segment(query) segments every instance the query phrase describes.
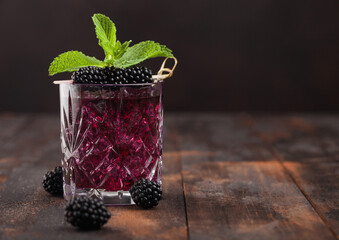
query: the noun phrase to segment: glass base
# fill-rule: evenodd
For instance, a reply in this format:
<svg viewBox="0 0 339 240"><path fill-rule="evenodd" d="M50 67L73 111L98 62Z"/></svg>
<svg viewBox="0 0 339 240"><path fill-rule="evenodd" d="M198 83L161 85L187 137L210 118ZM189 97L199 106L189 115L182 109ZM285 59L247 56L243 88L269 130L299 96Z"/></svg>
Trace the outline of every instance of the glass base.
<svg viewBox="0 0 339 240"><path fill-rule="evenodd" d="M103 189L78 189L73 186L66 184L64 184L64 197L67 201L71 201L74 197L79 196L85 196L93 198L97 198L103 201L105 205L133 205L135 204L129 192L127 191L118 191L112 192L106 191Z"/></svg>

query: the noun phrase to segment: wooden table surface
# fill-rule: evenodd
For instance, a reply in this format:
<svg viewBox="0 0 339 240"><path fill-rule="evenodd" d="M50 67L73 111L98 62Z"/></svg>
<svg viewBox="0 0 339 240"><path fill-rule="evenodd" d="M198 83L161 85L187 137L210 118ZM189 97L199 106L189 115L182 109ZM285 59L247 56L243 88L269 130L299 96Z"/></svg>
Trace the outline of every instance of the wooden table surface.
<svg viewBox="0 0 339 240"><path fill-rule="evenodd" d="M97 239L226 239L338 239L339 233L339 115L291 114L287 115L213 114L165 114L163 181L164 199L157 207L151 210L143 210L133 206L108 207L112 215L108 223L99 231L78 231L63 220L65 201L61 198L51 196L44 191L41 184L42 177L46 171L59 164L61 156L59 137L59 115L44 115L24 114L20 115L0 114L0 239Z"/></svg>

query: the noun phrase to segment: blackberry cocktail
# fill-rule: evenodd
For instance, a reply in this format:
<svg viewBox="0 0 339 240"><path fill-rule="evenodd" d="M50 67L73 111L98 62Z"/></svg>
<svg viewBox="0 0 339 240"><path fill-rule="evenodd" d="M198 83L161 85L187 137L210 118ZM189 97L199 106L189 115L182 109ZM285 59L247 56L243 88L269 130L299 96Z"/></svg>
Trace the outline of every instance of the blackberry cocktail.
<svg viewBox="0 0 339 240"><path fill-rule="evenodd" d="M162 146L162 87L163 83L159 82L155 84L127 85L110 85L60 84L61 102L61 133L63 157L62 161L65 177L65 194L68 199L75 194L95 195L110 203L131 204L128 192L129 188L138 180L142 178L153 180L161 184Z"/></svg>
<svg viewBox="0 0 339 240"><path fill-rule="evenodd" d="M141 179L148 179L161 185L163 108L162 97L163 79L171 75L173 71L163 68L156 76L145 67L133 66L151 57L161 57L173 58L171 51L166 46L150 41L142 42L129 47L130 41L121 44L115 37L115 26L108 18L100 14L94 14L93 19L96 26L96 32L99 39L99 45L103 47L106 56L105 60L101 61L77 51L72 51L61 54L52 63L49 70L51 75L61 72L74 72L70 81L59 81L60 88L62 164L64 175L64 197L69 200L78 195L83 195L100 198L107 204L133 204L129 191L135 182ZM163 75L163 71L171 73Z"/></svg>

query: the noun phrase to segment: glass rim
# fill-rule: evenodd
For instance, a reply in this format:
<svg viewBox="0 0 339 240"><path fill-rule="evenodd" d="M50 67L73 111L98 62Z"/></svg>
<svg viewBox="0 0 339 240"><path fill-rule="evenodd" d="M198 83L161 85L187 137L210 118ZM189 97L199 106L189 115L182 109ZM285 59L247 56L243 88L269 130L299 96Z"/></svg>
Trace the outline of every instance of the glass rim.
<svg viewBox="0 0 339 240"><path fill-rule="evenodd" d="M119 84L108 84L90 83L91 84L85 83L80 83L68 82L60 83L60 85L64 85L64 84L68 85L83 86L89 86L98 87L102 86L123 87L142 86L151 86L161 84L165 81L160 81L149 83L137 83Z"/></svg>

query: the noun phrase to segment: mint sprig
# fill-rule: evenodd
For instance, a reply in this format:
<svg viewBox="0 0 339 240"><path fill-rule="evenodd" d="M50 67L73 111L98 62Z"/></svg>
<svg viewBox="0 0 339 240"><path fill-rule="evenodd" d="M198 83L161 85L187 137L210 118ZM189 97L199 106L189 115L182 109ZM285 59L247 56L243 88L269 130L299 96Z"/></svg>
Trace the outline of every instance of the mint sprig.
<svg viewBox="0 0 339 240"><path fill-rule="evenodd" d="M116 37L116 28L114 23L106 16L102 14L94 14L92 18L95 26L95 31L100 45L104 51L105 55L104 62L92 57L87 56L81 52L77 51L71 51L61 54L57 57L54 60L51 64L49 70L49 74L52 75L63 72L72 72L77 70L80 68L90 66L105 67L126 68L140 63L150 58L159 57L167 57L172 58L173 56L172 51L165 46L153 41L144 41L129 47L131 41L127 41L122 44Z"/></svg>

